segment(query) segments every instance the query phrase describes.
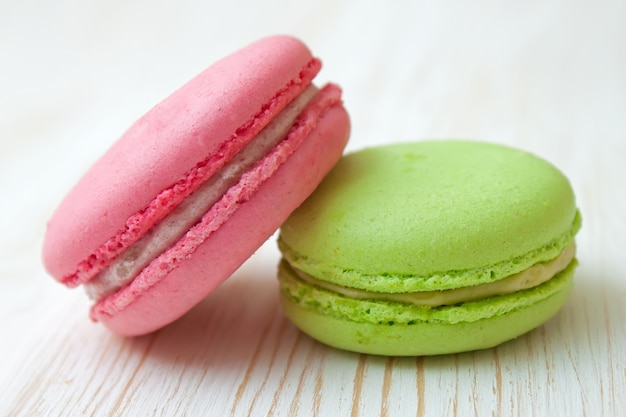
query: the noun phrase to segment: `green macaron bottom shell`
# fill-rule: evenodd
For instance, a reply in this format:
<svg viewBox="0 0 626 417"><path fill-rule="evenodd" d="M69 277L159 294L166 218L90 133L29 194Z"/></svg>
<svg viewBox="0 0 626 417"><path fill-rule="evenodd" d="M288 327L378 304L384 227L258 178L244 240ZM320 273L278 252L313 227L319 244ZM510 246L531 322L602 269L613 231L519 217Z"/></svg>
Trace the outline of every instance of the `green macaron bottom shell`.
<svg viewBox="0 0 626 417"><path fill-rule="evenodd" d="M374 300L356 300L309 284L299 279L289 265L283 261L279 268L282 307L285 314L300 330L324 344L341 349L361 353L392 356L417 356L455 353L490 348L518 337L541 325L557 313L566 302L573 287L573 275L578 262L574 259L567 268L548 281L536 287L510 294L450 306L430 307L394 302Z"/></svg>

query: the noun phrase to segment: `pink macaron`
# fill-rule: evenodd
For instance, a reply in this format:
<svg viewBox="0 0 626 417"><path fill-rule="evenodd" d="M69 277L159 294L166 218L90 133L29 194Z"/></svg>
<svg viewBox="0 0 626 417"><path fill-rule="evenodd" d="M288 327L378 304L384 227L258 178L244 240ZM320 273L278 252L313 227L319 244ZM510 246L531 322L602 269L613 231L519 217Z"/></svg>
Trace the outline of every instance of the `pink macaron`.
<svg viewBox="0 0 626 417"><path fill-rule="evenodd" d="M69 192L49 221L43 245L43 259L46 269L54 278L70 287L83 286L93 301L91 317L120 335L139 335L153 331L179 318L224 281L258 248L307 197L339 159L348 140L350 125L348 116L342 104L340 88L332 83L318 89L312 83L322 64L300 40L285 35L260 40L218 61L153 108L133 125L90 169Z"/></svg>

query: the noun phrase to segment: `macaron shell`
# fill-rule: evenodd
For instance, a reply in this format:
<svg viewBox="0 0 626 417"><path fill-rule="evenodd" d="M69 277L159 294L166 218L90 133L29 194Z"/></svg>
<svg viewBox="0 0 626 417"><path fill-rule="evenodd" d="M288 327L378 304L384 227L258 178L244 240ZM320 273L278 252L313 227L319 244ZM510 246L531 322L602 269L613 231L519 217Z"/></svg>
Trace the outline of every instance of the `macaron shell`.
<svg viewBox="0 0 626 417"><path fill-rule="evenodd" d="M349 134L349 122L347 114L340 105L329 108L317 125L302 144L272 176L262 184L253 196L236 210L229 219L177 267L149 287L142 287L140 282L132 284L94 306L91 317L102 322L114 332L124 335L137 335L147 333L175 320L197 303L235 271L280 225L289 214L306 199L341 156Z"/></svg>
<svg viewBox="0 0 626 417"><path fill-rule="evenodd" d="M80 263L88 259L88 265L79 268L89 268L94 261L90 258L98 249L106 259L108 251L114 256L168 212L174 204L192 191L198 181L188 176L202 176L195 170L216 171L228 156L235 153L296 95L304 88L319 69L319 61L314 60L304 44L294 38L279 36L261 40L221 60L202 73L155 107L133 125L93 166L64 199L48 224L43 251L44 264L52 276L60 280L75 270ZM218 161L198 168L198 164L215 154ZM129 233L116 241L109 240L126 229ZM177 183L181 183L164 194L165 190ZM109 241L109 246L100 247Z"/></svg>
<svg viewBox="0 0 626 417"><path fill-rule="evenodd" d="M342 159L311 197L291 215L281 228L281 249L292 264L317 278L342 285L382 292L401 292L452 288L500 279L558 255L572 240L580 225L573 191L566 177L549 163L531 154L495 144L452 140L415 142L368 149L348 155Z"/></svg>
<svg viewBox="0 0 626 417"><path fill-rule="evenodd" d="M416 318L407 322L395 322L387 320L377 324L374 320L364 321L352 320L344 316L326 313L321 309L311 308L283 292L281 296L281 303L286 316L301 330L315 339L333 347L361 353L397 356L412 356L456 353L489 348L513 339L539 326L557 313L566 302L573 287L574 265L560 274L558 281L550 283L555 287L547 297L538 297L537 301L519 308L513 308L501 314L490 312L488 302L483 303L481 315L486 317L473 321L421 320ZM397 311L393 318L400 319L407 318L402 314L405 307L399 303L395 303ZM528 297L533 297L533 290L527 290Z"/></svg>

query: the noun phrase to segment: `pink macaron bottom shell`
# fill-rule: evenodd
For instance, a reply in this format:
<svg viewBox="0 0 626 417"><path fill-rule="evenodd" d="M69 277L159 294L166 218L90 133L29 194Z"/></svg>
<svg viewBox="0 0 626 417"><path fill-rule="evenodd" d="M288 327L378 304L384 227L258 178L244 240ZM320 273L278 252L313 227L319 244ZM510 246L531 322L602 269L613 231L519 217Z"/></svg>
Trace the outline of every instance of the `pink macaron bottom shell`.
<svg viewBox="0 0 626 417"><path fill-rule="evenodd" d="M308 197L341 156L349 134L349 118L339 102L321 112L320 119L305 121L316 125L310 130L296 128L284 142L303 141L295 150L286 145L275 149L273 157L284 160L268 178L258 178L260 185L253 179L240 191L251 194L240 200L240 204L217 223L218 227L208 231L208 236L192 244L192 248L185 253L184 247L178 252L179 256L164 261L157 259L152 268L146 268L132 283L97 303L91 310L92 319L101 322L115 333L128 336L145 334L155 330L175 320L184 314L224 281L266 240L274 233L288 215ZM185 241L177 244L185 246Z"/></svg>

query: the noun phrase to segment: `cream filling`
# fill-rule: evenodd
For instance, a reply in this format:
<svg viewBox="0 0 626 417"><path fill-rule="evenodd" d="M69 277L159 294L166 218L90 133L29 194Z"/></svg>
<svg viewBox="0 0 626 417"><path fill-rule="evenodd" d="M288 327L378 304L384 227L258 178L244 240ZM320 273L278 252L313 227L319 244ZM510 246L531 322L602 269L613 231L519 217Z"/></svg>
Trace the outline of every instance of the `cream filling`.
<svg viewBox="0 0 626 417"><path fill-rule="evenodd" d="M428 291L405 293L380 293L342 286L318 280L300 270L293 268L298 277L308 283L345 296L356 299L368 299L389 301L436 307L483 299L494 296L508 294L535 287L547 281L566 268L574 258L576 250L575 244L573 243L563 250L560 255L548 262L535 264L526 270L494 282L468 287L438 291Z"/></svg>
<svg viewBox="0 0 626 417"><path fill-rule="evenodd" d="M188 197L166 217L154 226L141 238L118 256L103 271L83 286L91 299L98 300L129 284L150 262L176 243L193 225L199 222L202 217L223 195L227 190L238 182L242 175L250 169L282 141L298 116L311 101L318 91L312 84L298 96L247 145L208 180Z"/></svg>

